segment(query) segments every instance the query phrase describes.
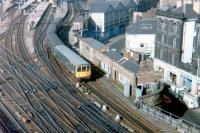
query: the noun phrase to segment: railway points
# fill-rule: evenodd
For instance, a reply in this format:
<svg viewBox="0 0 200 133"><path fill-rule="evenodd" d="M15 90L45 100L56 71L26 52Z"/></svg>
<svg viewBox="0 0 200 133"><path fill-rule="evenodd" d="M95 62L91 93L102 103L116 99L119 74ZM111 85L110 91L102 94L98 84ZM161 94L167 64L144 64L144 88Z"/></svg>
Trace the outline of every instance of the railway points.
<svg viewBox="0 0 200 133"><path fill-rule="evenodd" d="M128 117L135 114L131 113L124 117L122 114L128 110L121 109L118 104L113 102L113 99L100 99L98 95L94 95L95 90L90 91L90 87L83 85L82 86L84 94L76 89L77 79L63 66L61 62L53 56L54 54L47 48L48 39L46 39L46 33L55 32L55 36L58 29L61 24L68 25L73 17L73 4L71 3L64 2L64 4L53 8L51 5L45 4L43 9L35 20L35 26L31 31L27 30L27 26L26 22L30 19L30 14L26 17L21 14L20 20L10 27L10 29L7 33L5 41L5 46L4 50L0 50L0 56L3 52L4 54L0 59L1 64L0 66L3 71L0 75L0 79L5 82L1 84L4 95L0 102L5 108L10 116L9 119L13 121L18 129L27 132L69 132L67 131L76 132L145 132L151 131L158 132L144 121L144 125L138 122L135 122ZM116 116L121 119L120 115L124 119L115 121ZM110 107L108 100L116 107ZM106 105L103 110L102 110L101 106ZM114 109L119 107L121 111ZM30 6L22 7L28 9ZM141 129L143 125L146 129ZM9 127L6 126L4 130Z"/></svg>

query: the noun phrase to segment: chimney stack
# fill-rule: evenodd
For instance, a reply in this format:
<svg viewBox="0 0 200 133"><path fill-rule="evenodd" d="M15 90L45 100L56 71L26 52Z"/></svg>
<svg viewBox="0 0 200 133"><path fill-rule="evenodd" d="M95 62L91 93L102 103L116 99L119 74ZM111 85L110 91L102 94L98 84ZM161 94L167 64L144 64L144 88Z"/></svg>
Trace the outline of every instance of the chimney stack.
<svg viewBox="0 0 200 133"><path fill-rule="evenodd" d="M200 14L200 0L195 0L193 3L193 10L198 14Z"/></svg>
<svg viewBox="0 0 200 133"><path fill-rule="evenodd" d="M178 8L182 6L183 6L183 0L177 0L177 6L176 4L177 8Z"/></svg>

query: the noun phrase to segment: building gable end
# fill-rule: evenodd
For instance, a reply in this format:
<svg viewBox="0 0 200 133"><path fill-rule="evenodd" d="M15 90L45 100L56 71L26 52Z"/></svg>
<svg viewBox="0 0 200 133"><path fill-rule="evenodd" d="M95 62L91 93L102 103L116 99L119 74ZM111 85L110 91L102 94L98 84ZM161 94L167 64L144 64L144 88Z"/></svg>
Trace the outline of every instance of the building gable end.
<svg viewBox="0 0 200 133"><path fill-rule="evenodd" d="M110 4L106 11L106 13L109 12L113 12L114 10L114 9Z"/></svg>

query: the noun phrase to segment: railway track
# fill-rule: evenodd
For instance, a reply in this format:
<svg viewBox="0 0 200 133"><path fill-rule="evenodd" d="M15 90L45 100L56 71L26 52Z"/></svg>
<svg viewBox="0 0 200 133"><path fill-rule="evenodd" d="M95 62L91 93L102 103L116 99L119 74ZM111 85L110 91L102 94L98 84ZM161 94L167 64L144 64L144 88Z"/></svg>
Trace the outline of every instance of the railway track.
<svg viewBox="0 0 200 133"><path fill-rule="evenodd" d="M0 40L1 40L6 37L10 30L11 31L14 24L15 26L17 22L18 24L20 20L21 19L19 14L20 14L17 10L16 5L11 6L8 10L7 8L7 11L4 12L4 15L2 19L4 20L9 17L10 18L14 17L14 20L13 18L11 22L11 19L9 23L8 21L6 26L8 27L7 31L3 32L5 33L0 34ZM28 10L29 12L30 8L32 8L31 11L33 8L29 6L28 6L23 10ZM13 15L18 15L16 17Z"/></svg>
<svg viewBox="0 0 200 133"><path fill-rule="evenodd" d="M16 59L15 58L12 54L7 51L9 50L14 53L15 53L16 50L17 48L17 47L14 48L15 50L14 52L13 48L14 46L15 44L15 47L17 44L18 43L15 43L13 44L13 40L14 38L14 42L17 42L18 37L17 35L15 38L13 37L14 33L17 33L15 32L19 33L14 27L12 31L6 38L6 43L5 43L6 45L7 57L9 64L11 64L12 67L14 64L15 66L14 65L15 69L14 69L11 67L11 69L12 75L9 76L11 76L15 75L17 66L15 62ZM19 89L19 87L20 89L22 85L17 82L17 83L14 84L13 87L14 85L16 90L18 86L18 91L19 93L20 91L22 92L24 91ZM15 24L17 25L15 26L20 28L20 25ZM24 99L26 95L24 93L23 97ZM14 103L19 104L21 104L17 102L17 101ZM39 128L36 126L38 124L35 124L35 127ZM36 132L37 130L41 131L42 130L37 129ZM11 98L14 99L14 97ZM8 94L10 93L9 91ZM30 112L32 111L31 109ZM19 69L18 71L20 71ZM18 44L19 42L20 43L19 41Z"/></svg>
<svg viewBox="0 0 200 133"><path fill-rule="evenodd" d="M130 122L131 122L133 127L136 132L153 132L161 132L158 129L153 126L148 122L137 112L132 110L124 104L118 101L116 103L115 99L110 98L110 95L105 95L107 94L106 90L105 92L100 92L98 88L94 87L96 86L100 86L101 88L106 87L101 84L95 83L93 84L88 84L83 86L86 88L93 88L93 90L96 96L101 97L101 100L107 104L108 105L112 105L111 108L119 113L122 117L126 119ZM71 73L67 72L67 74L65 73L62 74L67 76L64 77L69 80L73 83L76 83L77 81L72 75ZM62 68L60 64L52 57L51 61L52 59L53 64L58 64L58 69L61 73L66 70L64 69L66 68Z"/></svg>
<svg viewBox="0 0 200 133"><path fill-rule="evenodd" d="M136 126L135 128L136 132L138 130L140 132L145 132L150 133L159 132L159 130L151 125L151 124L144 119L143 116L139 115L139 113L135 111L130 109L127 105L122 103L122 102L118 100L118 101L110 95L109 96L106 90L102 91L104 89L100 89L101 91L99 91L99 87L100 88L105 87L102 83L98 82L100 83L94 82L96 83L89 83L86 87L91 88L91 89L95 95L98 95L101 99L102 100L113 109L117 111L122 117L126 119L132 123Z"/></svg>
<svg viewBox="0 0 200 133"><path fill-rule="evenodd" d="M6 45L12 44L12 32L14 33L14 29L13 27L13 31L10 33L10 36L7 36L7 40ZM23 46L23 41L21 42L19 40L23 40L22 38L24 38L20 36L22 36L20 32L18 32L17 39L15 39L19 41L19 43L22 43L20 45L22 44ZM12 64L16 59L13 58L12 62L10 56L11 58L12 54L8 54L10 55L6 57L8 58L10 64ZM14 51L12 47L13 46L6 46L8 50L9 48L11 52L12 51L14 54ZM27 90L22 90L22 92L25 91ZM24 94L23 97L27 95L25 94ZM26 96L26 101L28 99ZM22 29L24 28L20 28L18 29ZM16 72L13 71L14 74ZM15 74L11 75L13 76ZM11 40L10 42L8 41ZM47 129L49 128L44 128ZM22 49L21 47L20 49ZM52 131L54 131L53 129ZM37 113L38 115L38 112Z"/></svg>
<svg viewBox="0 0 200 133"><path fill-rule="evenodd" d="M41 48L42 45L37 44L38 46L38 48L37 48L39 52L40 57L42 58L46 65L50 70L52 73L53 71L53 75L59 79L59 83L60 81L64 89L62 90L65 91L66 91L75 98L78 99L79 99L78 101L81 103L82 102L87 100L82 100L82 99L80 100L80 96L82 95L72 95L72 93L77 93L72 86L71 87L69 81L66 81L66 79L62 77L62 73L58 72L56 67L52 65L52 63L47 60L49 60L47 56L43 47ZM110 129L111 133L115 128L120 130L121 127L118 127L118 125L110 125L113 123L109 123L109 120L105 119L100 122L100 121L101 120L97 119L99 116L98 112L92 111L96 116L97 118L94 118L94 116L93 116L89 113L88 112L92 110L91 109L85 105L83 104L82 103L80 110L79 111L80 112L81 108L82 110L83 108L82 113L84 110L86 114L87 113L87 115L84 115L91 119L92 118L94 119L92 119L91 123L98 123L98 125L101 125L102 129L107 129L104 131L109 131ZM108 130L108 127L112 127L114 129L109 128ZM91 105L94 107L95 109L95 105ZM89 105L90 104L92 103L90 103L87 101ZM106 126L106 122L107 124L109 126ZM59 94L57 95L61 95L63 94ZM77 114L78 115L80 115L80 113ZM100 119L102 117L101 115ZM122 128L121 130L123 130ZM91 116L88 116L89 115Z"/></svg>
<svg viewBox="0 0 200 133"><path fill-rule="evenodd" d="M23 114L27 116L28 119L32 120L34 130L45 132L65 132L69 131L78 132L91 132L95 131L100 132L126 132L126 130L117 123L114 122L100 111L94 104L89 101L80 93L79 93L66 77L59 66L53 64L55 60L49 60L49 58L53 58L48 53L45 46L44 47L45 34L48 23L44 22L49 22L53 19L53 15L49 15L45 15L42 20L40 25L36 28L35 39L37 54L39 55L40 59L46 67L49 74L53 77L54 81L50 80L44 75L42 73L37 66L33 65L33 62L30 56L26 50L23 40L23 31L24 23L16 24L9 32L7 37L6 48L8 61L7 63L4 59L0 59L8 66L9 66L11 71L4 67L8 74L15 80L15 84L10 84L9 90L4 90L6 95L13 94L10 98L17 106ZM15 31L17 34L15 38L12 37ZM15 40L15 44L11 43L14 38ZM30 112L35 117L30 117ZM70 19L70 13L68 13L69 17ZM17 27L17 31L14 29ZM9 41L11 45L9 47ZM17 95L17 99L14 95ZM49 14L51 11L46 13ZM25 104L22 105L23 101Z"/></svg>
<svg viewBox="0 0 200 133"><path fill-rule="evenodd" d="M45 109L49 110L50 113L52 114L52 112L50 111L51 109L50 109L46 106L46 104L43 103L43 108L45 106ZM20 77L15 77L19 81ZM21 84L21 88L23 88L22 85L26 83ZM23 82L26 82L26 81L23 81L23 78L21 79L22 81L21 82L23 81ZM23 91L27 91L27 90L22 90L22 93ZM62 132L62 130L57 130L59 131ZM17 64L17 62L15 61L15 64ZM26 86L26 88L31 88ZM27 94L24 94L24 95L27 95ZM69 130L66 130L66 131L69 131ZM14 51L12 51L14 53ZM33 105L30 105L33 106ZM21 40L21 39L20 39ZM11 48L10 49L11 49ZM19 54L20 55L20 54ZM15 59L16 60L16 59ZM16 73L16 72L15 73ZM23 72L24 73L24 72ZM19 74L18 75L19 75ZM25 88L25 87L24 87ZM29 97L30 98L30 97ZM28 99L28 98L27 98ZM54 115L55 116L55 115ZM54 117L55 118L55 117ZM58 126L57 127L58 127ZM58 128L57 128L58 129ZM83 130L82 131L83 131Z"/></svg>
<svg viewBox="0 0 200 133"><path fill-rule="evenodd" d="M90 82L87 84L81 84L82 87L85 91L87 87L88 88L92 88L91 91L98 97L98 101L102 101L100 102L103 103L110 106L108 107L115 111L116 114L119 114L124 118L130 123L131 123L131 127L135 130L133 131L143 133L145 132L150 133L150 132L154 133L155 132L159 132L159 130L154 127L149 123L140 115L135 111L131 110L131 109L120 102L116 102L116 99L112 99L110 95L105 95L109 92L103 91L105 92L101 92L99 91L103 89L99 89L102 88L107 88L100 83L101 84L99 84L95 82L91 84ZM54 64L57 64L59 68L63 73L67 79L74 83L78 82L75 77L70 74L63 66L52 57L51 61L52 60L54 60ZM96 87L97 85L99 88ZM124 113L126 112L127 114Z"/></svg>

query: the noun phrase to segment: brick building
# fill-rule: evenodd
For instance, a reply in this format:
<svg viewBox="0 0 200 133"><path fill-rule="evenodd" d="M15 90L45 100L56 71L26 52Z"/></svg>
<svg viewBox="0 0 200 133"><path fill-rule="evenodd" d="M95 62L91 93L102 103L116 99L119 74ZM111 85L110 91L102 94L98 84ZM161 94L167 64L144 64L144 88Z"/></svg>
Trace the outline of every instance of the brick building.
<svg viewBox="0 0 200 133"><path fill-rule="evenodd" d="M132 95L134 95L137 82L136 74L139 72L139 66L134 62L123 57L123 55L119 52L111 50L103 49L105 48L103 44L92 38L80 38L79 46L79 50L80 54L86 58L88 60L100 68L105 72L107 77L112 78L110 79L120 84L121 84L124 88L127 83L129 86L130 91L131 89Z"/></svg>

